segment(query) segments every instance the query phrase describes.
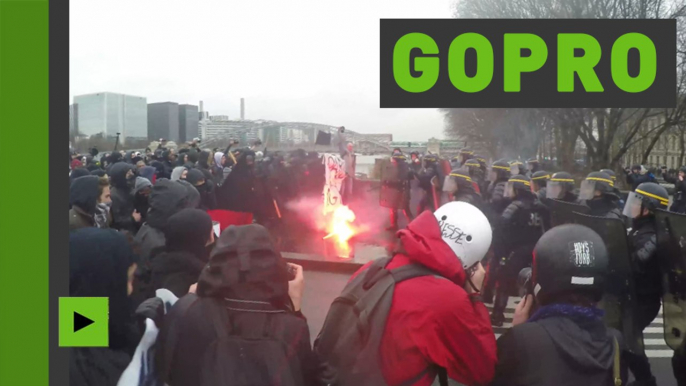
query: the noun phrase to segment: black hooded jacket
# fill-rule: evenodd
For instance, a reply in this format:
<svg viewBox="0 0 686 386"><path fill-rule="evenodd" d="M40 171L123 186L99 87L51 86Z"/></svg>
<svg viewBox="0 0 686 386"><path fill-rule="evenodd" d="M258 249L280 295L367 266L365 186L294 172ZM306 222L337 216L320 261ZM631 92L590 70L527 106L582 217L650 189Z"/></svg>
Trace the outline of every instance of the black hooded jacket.
<svg viewBox="0 0 686 386"><path fill-rule="evenodd" d="M135 175L131 180L127 179L126 175L129 170L136 171L133 165L122 162L120 162L113 165L110 170L111 192L112 205L111 210L113 222L112 227L119 230L125 230L135 234L136 230L136 225L132 215L134 211L134 207L133 184L129 182L135 182Z"/></svg>
<svg viewBox="0 0 686 386"><path fill-rule="evenodd" d="M203 357L211 343L218 339L215 323L233 327L233 333L243 336L258 334L286 343L295 350L301 367L291 369L292 374L300 375L303 385L317 385L319 364L312 352L307 322L301 315L291 310L288 295L288 277L285 263L271 241L268 231L260 225L229 227L223 232L212 253L209 264L202 272L198 283L197 294L188 294L178 302L192 302L184 313L175 306L166 316L157 341L161 352L172 350L166 346L173 340L177 342L171 355L156 357L158 370L169 375L161 380L172 386L196 384L205 365ZM171 336L178 329L184 330L182 334ZM239 311L249 309L254 312ZM257 362L263 358L253 358ZM265 309L269 312L258 312Z"/></svg>
<svg viewBox="0 0 686 386"><path fill-rule="evenodd" d="M95 213L97 202L99 196L98 192L99 180L98 176L85 176L76 179L71 183L70 190L70 204L71 208L69 213L70 223L70 230L93 226L95 225L93 217Z"/></svg>
<svg viewBox="0 0 686 386"><path fill-rule="evenodd" d="M133 263L132 251L125 236L112 229L83 228L71 233L69 243L69 264L70 274L69 297L108 297L109 323L109 347L97 348L73 348L70 357L70 384L77 386L104 385L116 385L121 374L129 363L140 338L136 325L132 307L127 293L128 269Z"/></svg>
<svg viewBox="0 0 686 386"><path fill-rule="evenodd" d="M164 232L166 240L165 251L153 257L151 262L152 268L152 290L163 288L168 289L178 297L184 296L191 285L197 282L201 272L209 260L209 252L206 246L208 240L213 229L212 220L206 212L198 209L185 209L170 217Z"/></svg>
<svg viewBox="0 0 686 386"><path fill-rule="evenodd" d="M632 227L628 235L629 246L634 269L635 286L637 297L639 302L652 301L659 303L662 292L662 280L660 266L657 254L657 249L655 217L651 215L649 216L641 217L632 221Z"/></svg>
<svg viewBox="0 0 686 386"><path fill-rule="evenodd" d="M198 207L206 211L216 209L217 206L214 186L211 180L208 181L200 169L191 169L188 173L186 181L194 186L200 195L200 203ZM195 185L202 180L206 181L200 185Z"/></svg>
<svg viewBox="0 0 686 386"><path fill-rule="evenodd" d="M621 350L623 346L621 335L616 331L607 329L601 321L580 324L565 317L558 316L518 325L512 328L498 340L498 361L495 378L491 386L577 386L581 385L596 386L610 386L615 384L613 374L615 357L614 340L616 338ZM621 379L625 385L627 378L625 361L621 361Z"/></svg>
<svg viewBox="0 0 686 386"><path fill-rule="evenodd" d="M255 155L254 151L246 150L241 153L236 165L235 165L223 184L217 191L217 202L219 209L229 210L237 212L247 212L254 213L256 208L255 189L255 177L254 168L246 164L246 157Z"/></svg>

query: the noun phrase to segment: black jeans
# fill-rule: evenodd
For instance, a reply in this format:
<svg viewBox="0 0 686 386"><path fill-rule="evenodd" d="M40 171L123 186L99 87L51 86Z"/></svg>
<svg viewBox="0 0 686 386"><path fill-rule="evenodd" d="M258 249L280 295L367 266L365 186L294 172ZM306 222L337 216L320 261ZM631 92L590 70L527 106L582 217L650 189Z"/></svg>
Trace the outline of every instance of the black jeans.
<svg viewBox="0 0 686 386"><path fill-rule="evenodd" d="M638 296L637 301L638 311L637 322L641 330L642 331L651 324L657 315L661 304L659 296ZM647 356L630 353L625 353L628 360L629 368L633 374L636 380L641 381L649 380L653 377Z"/></svg>

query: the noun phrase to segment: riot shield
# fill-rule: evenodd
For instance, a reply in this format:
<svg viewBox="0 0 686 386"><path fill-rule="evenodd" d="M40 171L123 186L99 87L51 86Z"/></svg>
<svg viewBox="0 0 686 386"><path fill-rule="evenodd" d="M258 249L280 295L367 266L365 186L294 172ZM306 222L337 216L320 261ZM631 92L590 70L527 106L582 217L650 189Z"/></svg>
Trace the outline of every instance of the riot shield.
<svg viewBox="0 0 686 386"><path fill-rule="evenodd" d="M381 182L379 203L383 207L394 209L402 209L407 190L406 183L406 175L401 174L402 165L394 164L390 159L382 160L381 169Z"/></svg>
<svg viewBox="0 0 686 386"><path fill-rule="evenodd" d="M655 213L656 221L658 256L660 262L663 279L663 298L664 336L666 342L669 347L675 350L680 347L684 340L686 332L686 215L660 210Z"/></svg>
<svg viewBox="0 0 686 386"><path fill-rule="evenodd" d="M547 202L550 212L550 223L552 227L564 224L573 223L575 222L574 213L588 214L590 212L590 208L584 205L555 199L549 199Z"/></svg>
<svg viewBox="0 0 686 386"><path fill-rule="evenodd" d="M596 217L576 212L572 214L575 223L589 227L601 236L606 245L609 260L608 273L606 277L605 292L599 305L605 312L605 324L622 332L628 348L633 353L640 354L644 353L644 348L642 332L636 322L638 320L633 272L626 229L622 220L615 218Z"/></svg>

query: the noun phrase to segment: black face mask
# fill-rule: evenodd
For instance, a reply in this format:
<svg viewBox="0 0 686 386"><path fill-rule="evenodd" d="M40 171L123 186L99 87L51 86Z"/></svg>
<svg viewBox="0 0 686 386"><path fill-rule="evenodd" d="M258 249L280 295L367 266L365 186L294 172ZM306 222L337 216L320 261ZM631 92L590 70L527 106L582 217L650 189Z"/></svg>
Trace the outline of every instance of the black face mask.
<svg viewBox="0 0 686 386"><path fill-rule="evenodd" d="M133 188L135 187L136 180L137 176L135 172L134 174L127 178L127 183L128 187Z"/></svg>

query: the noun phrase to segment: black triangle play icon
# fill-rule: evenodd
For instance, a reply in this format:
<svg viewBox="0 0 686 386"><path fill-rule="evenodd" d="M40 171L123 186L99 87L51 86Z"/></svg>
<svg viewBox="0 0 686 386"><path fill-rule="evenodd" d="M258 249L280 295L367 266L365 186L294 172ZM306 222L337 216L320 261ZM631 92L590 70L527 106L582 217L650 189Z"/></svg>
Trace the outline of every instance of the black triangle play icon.
<svg viewBox="0 0 686 386"><path fill-rule="evenodd" d="M94 323L94 321L76 312L74 312L74 318L73 322L74 332L76 332Z"/></svg>

